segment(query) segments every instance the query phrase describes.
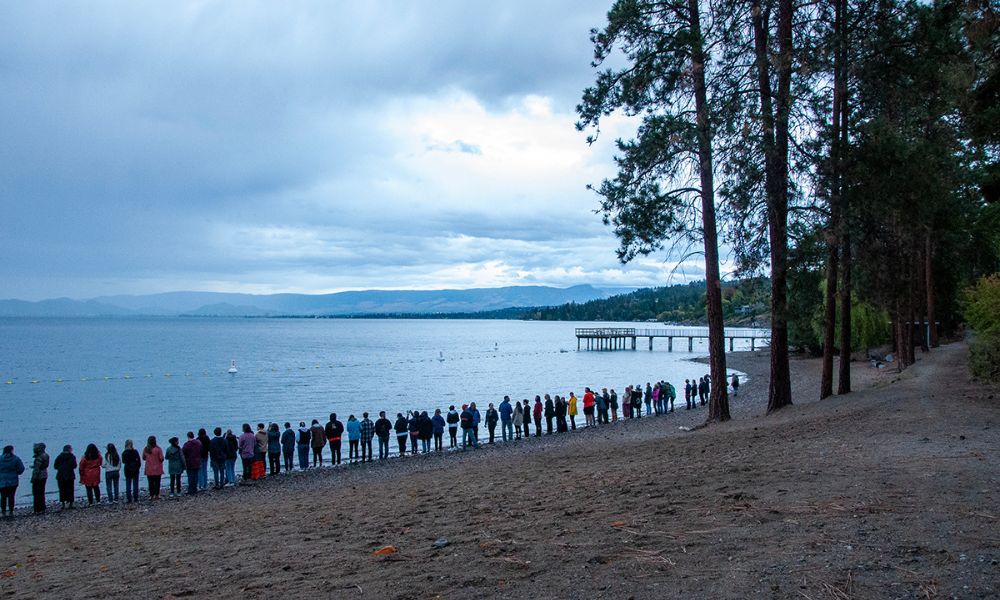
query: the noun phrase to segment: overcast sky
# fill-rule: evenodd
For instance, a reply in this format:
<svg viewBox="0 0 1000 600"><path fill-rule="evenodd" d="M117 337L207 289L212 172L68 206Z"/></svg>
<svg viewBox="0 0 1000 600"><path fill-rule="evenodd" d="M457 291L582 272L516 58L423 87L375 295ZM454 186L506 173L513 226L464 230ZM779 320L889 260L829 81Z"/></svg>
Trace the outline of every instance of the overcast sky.
<svg viewBox="0 0 1000 600"><path fill-rule="evenodd" d="M430 289L534 284L661 285L701 276L697 260L678 273L664 255L621 266L615 258L616 241L595 213L597 198L584 187L612 174L610 141L631 131L625 119L608 121L600 144L590 148L575 127L574 107L593 76L589 28L602 25L611 0L340 2L123 2L3 2L0 10L0 298L88 297L106 294L185 290L318 293L353 289Z"/></svg>

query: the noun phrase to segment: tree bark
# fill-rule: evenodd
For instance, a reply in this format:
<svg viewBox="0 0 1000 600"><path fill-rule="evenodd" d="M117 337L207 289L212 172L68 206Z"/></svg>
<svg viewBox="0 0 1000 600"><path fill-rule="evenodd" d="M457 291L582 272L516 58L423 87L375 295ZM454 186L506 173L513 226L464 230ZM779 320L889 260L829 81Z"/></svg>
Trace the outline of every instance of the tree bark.
<svg viewBox="0 0 1000 600"><path fill-rule="evenodd" d="M841 36L841 0L836 0L834 25L835 33L835 52L833 70L834 82L832 96L832 113L830 137L830 153L828 161L828 193L829 219L826 237L827 247L826 284L824 310L824 331L820 399L833 395L833 363L837 314L837 293L841 211L840 200L840 173L842 164L840 152L841 136ZM841 363L844 354L842 350Z"/></svg>
<svg viewBox="0 0 1000 600"><path fill-rule="evenodd" d="M711 378L708 421L726 421L731 419L728 398L722 299L714 193L714 171L711 126L708 115L708 104L705 80L705 58L700 23L700 11L699 0L688 0L691 29L691 41L692 74L695 100L702 210L703 236L706 270L706 290L707 302L706 311L709 333L710 374Z"/></svg>
<svg viewBox="0 0 1000 600"><path fill-rule="evenodd" d="M826 280L823 348L820 399L827 398L833 394L833 362L836 324L838 265L837 234L829 231L827 240L828 252L826 270ZM835 229L835 223L830 223L830 229Z"/></svg>
<svg viewBox="0 0 1000 600"><path fill-rule="evenodd" d="M926 302L929 336L929 344L931 348L937 348L939 344L938 329L936 321L934 289L933 256L933 245L930 232L925 233L925 253L924 251L926 290Z"/></svg>
<svg viewBox="0 0 1000 600"><path fill-rule="evenodd" d="M792 404L790 380L787 311L787 241L789 117L791 97L790 88L792 69L792 27L793 5L792 0L780 0L778 4L778 51L775 61L776 90L772 103L771 74L768 37L768 26L760 0L753 0L751 10L754 38L755 62L760 89L761 119L764 131L765 176L771 267L771 309L770 376L768 413Z"/></svg>
<svg viewBox="0 0 1000 600"><path fill-rule="evenodd" d="M840 92L837 97L841 105L840 116L838 159L838 183L840 218L840 265L841 269L840 286L840 299L841 331L839 348L840 354L838 377L838 395L851 393L852 315L852 280L851 276L852 262L850 227L850 208L846 173L847 165L845 158L849 148L849 119L850 111L847 66L848 30L847 25L848 16L847 0L837 0L837 5L839 32L839 82Z"/></svg>

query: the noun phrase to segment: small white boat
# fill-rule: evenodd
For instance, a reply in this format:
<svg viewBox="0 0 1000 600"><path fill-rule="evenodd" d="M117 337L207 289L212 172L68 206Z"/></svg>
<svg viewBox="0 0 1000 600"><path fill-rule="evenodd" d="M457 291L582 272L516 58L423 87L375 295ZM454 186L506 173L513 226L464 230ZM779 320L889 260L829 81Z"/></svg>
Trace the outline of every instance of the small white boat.
<svg viewBox="0 0 1000 600"><path fill-rule="evenodd" d="M234 374L238 373L237 365L235 360L233 360L232 359L230 368L228 369L228 373L230 374Z"/></svg>

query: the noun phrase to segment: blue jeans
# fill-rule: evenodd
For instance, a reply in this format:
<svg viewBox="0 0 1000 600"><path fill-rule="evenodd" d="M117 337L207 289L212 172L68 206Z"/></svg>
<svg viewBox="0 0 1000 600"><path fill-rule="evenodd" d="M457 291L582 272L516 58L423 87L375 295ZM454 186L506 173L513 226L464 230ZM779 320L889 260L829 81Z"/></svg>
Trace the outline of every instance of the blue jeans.
<svg viewBox="0 0 1000 600"><path fill-rule="evenodd" d="M139 480L138 476L130 476L126 475L125 479L126 495L126 501L130 503L139 500L139 489L138 484Z"/></svg>
<svg viewBox="0 0 1000 600"><path fill-rule="evenodd" d="M188 490L188 495L194 495L197 493L198 489L199 471L202 471L202 469L197 469L187 468Z"/></svg>
<svg viewBox="0 0 1000 600"><path fill-rule="evenodd" d="M208 486L208 469L205 463L210 461L203 458L202 464L203 465L198 474L198 489L206 489Z"/></svg>
<svg viewBox="0 0 1000 600"><path fill-rule="evenodd" d="M107 497L109 502L117 502L119 498L119 491L120 471L109 471L105 473L105 478Z"/></svg>
<svg viewBox="0 0 1000 600"><path fill-rule="evenodd" d="M379 458L380 460L389 458L389 445L390 439L387 435L386 437L378 437L379 449Z"/></svg>
<svg viewBox="0 0 1000 600"><path fill-rule="evenodd" d="M470 445L474 447L474 448L478 448L478 443L476 433L473 428L463 430L463 448Z"/></svg>
<svg viewBox="0 0 1000 600"><path fill-rule="evenodd" d="M224 485L226 476L226 461L213 460L211 460L211 465L213 473L214 484L217 489Z"/></svg>
<svg viewBox="0 0 1000 600"><path fill-rule="evenodd" d="M430 452L430 440L426 439L421 439L422 453L426 453Z"/></svg>
<svg viewBox="0 0 1000 600"><path fill-rule="evenodd" d="M307 444L298 444L297 447L299 466L300 470L306 470L309 466L309 456L310 446Z"/></svg>
<svg viewBox="0 0 1000 600"><path fill-rule="evenodd" d="M502 421L502 438L504 441L513 440L514 438L513 425L513 421Z"/></svg>
<svg viewBox="0 0 1000 600"><path fill-rule="evenodd" d="M235 458L227 458L225 462L225 475L224 484L235 484L236 482L235 468L236 460Z"/></svg>

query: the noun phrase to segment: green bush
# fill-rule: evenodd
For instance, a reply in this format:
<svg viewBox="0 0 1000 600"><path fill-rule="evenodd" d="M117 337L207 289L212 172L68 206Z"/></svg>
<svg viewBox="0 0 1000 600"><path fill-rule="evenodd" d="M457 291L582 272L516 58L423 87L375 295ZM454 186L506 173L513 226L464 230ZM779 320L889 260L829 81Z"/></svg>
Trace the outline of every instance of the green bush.
<svg viewBox="0 0 1000 600"><path fill-rule="evenodd" d="M1000 276L992 275L980 279L976 284L965 291L964 298L964 310L966 322L975 334L970 346L970 368L976 377L989 381L1000 382Z"/></svg>
<svg viewBox="0 0 1000 600"><path fill-rule="evenodd" d="M886 311L867 302L859 301L857 297L852 294L851 317L851 347L854 352L865 351L888 342L891 336L891 327L889 315ZM824 328L824 301L814 309L811 325L814 337L819 340L823 340ZM838 306L835 328L835 343L838 350L840 338L840 311ZM819 287L821 295L825 293L826 285L824 280Z"/></svg>

